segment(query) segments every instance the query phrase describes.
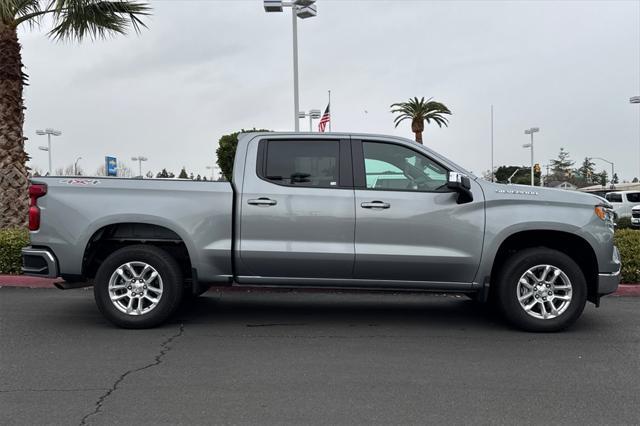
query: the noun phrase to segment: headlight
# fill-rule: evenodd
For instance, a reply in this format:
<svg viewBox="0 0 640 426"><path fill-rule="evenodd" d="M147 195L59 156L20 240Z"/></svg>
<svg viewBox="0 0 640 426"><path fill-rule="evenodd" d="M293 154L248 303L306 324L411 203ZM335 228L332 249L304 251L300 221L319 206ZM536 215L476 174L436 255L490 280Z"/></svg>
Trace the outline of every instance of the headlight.
<svg viewBox="0 0 640 426"><path fill-rule="evenodd" d="M594 212L601 220L609 222L613 222L613 211L607 207L602 205L599 205L594 207Z"/></svg>

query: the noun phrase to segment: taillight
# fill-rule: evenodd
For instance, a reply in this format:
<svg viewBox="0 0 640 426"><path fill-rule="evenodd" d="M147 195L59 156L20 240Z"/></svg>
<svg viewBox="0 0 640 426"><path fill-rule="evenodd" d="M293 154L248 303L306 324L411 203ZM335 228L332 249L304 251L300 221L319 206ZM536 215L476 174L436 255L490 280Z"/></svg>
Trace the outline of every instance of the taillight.
<svg viewBox="0 0 640 426"><path fill-rule="evenodd" d="M29 187L29 192L30 202L28 215L29 223L29 230L34 231L38 230L40 226L40 209L37 205L37 199L43 196L47 193L47 186L44 184L31 184Z"/></svg>

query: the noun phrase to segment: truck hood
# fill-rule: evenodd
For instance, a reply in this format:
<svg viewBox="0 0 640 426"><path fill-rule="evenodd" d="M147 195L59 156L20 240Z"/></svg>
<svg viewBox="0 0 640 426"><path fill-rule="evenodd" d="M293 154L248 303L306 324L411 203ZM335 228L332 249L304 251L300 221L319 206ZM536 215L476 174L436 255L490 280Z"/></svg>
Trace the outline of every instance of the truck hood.
<svg viewBox="0 0 640 426"><path fill-rule="evenodd" d="M508 200L521 200L534 203L538 202L546 204L579 205L588 205L593 206L603 204L612 207L604 198L591 194L575 191L523 185L493 183L479 179L476 181L482 188L487 201Z"/></svg>

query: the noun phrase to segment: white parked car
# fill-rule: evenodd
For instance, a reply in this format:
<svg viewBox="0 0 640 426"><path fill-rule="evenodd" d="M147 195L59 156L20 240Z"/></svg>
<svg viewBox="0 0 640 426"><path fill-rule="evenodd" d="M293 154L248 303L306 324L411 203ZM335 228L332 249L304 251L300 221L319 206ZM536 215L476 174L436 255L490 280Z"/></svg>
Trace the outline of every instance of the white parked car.
<svg viewBox="0 0 640 426"><path fill-rule="evenodd" d="M606 200L612 205L615 213L618 218L632 217L632 207L640 204L640 191L617 191L615 192L610 192L605 195Z"/></svg>
<svg viewBox="0 0 640 426"><path fill-rule="evenodd" d="M636 227L640 227L640 205L637 205L632 207L632 213L631 222L632 226Z"/></svg>

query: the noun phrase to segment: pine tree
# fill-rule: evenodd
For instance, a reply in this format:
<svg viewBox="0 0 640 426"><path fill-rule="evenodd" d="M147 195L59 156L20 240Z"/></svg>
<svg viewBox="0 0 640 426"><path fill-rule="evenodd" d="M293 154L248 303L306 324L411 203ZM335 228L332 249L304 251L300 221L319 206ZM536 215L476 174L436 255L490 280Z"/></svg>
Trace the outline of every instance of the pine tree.
<svg viewBox="0 0 640 426"><path fill-rule="evenodd" d="M159 178L169 178L170 176L166 169L167 168L163 168L161 172L158 173L156 177Z"/></svg>
<svg viewBox="0 0 640 426"><path fill-rule="evenodd" d="M189 178L185 168L184 166L181 170L180 174L178 176L179 179L187 179Z"/></svg>
<svg viewBox="0 0 640 426"><path fill-rule="evenodd" d="M585 185L589 185L597 183L597 178L598 178L597 174L595 170L595 163L591 161L590 157L585 157L585 158L580 168L578 168L576 173L579 177L580 183L584 183Z"/></svg>
<svg viewBox="0 0 640 426"><path fill-rule="evenodd" d="M558 180L568 180L571 176L572 167L576 163L570 160L569 156L570 156L569 152L564 150L564 148L560 148L560 151L557 159L550 160L551 172L553 179Z"/></svg>
<svg viewBox="0 0 640 426"><path fill-rule="evenodd" d="M608 175L606 171L604 169L599 175L599 182L601 186L607 186L608 180Z"/></svg>

